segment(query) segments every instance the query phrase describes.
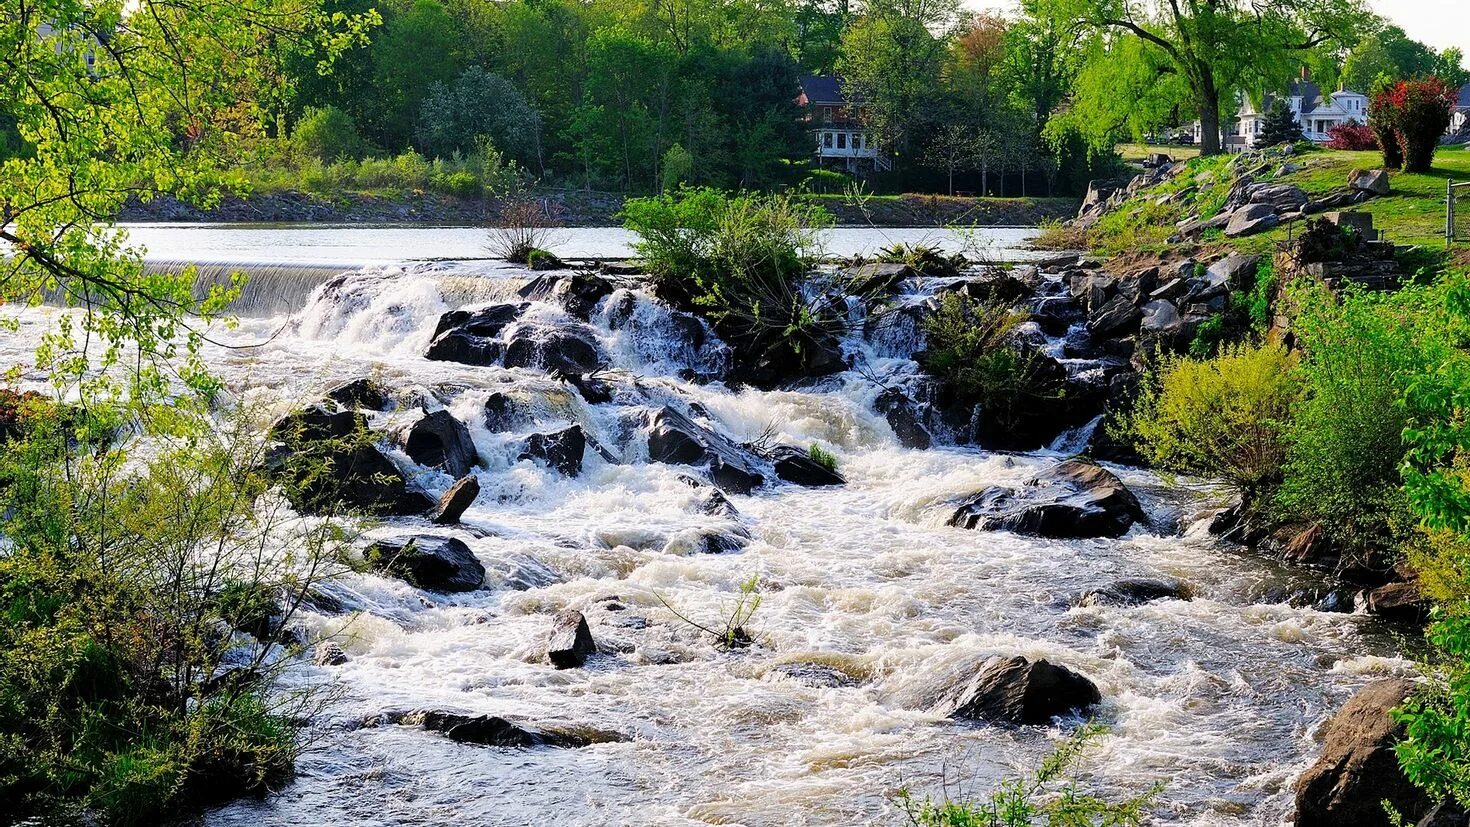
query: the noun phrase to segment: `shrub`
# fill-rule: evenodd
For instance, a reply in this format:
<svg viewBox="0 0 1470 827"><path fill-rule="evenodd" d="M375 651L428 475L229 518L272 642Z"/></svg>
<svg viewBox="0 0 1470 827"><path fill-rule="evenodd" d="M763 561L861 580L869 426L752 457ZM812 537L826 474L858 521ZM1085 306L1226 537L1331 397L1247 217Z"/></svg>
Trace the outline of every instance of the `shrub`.
<svg viewBox="0 0 1470 827"><path fill-rule="evenodd" d="M1346 284L1339 299L1318 285L1295 285L1289 295L1296 312L1293 326L1302 355L1298 368L1308 389L1292 420L1284 479L1278 500L1285 512L1317 521L1332 538L1351 549L1396 549L1413 525L1399 470L1407 450L1402 435L1418 413L1406 397L1411 385L1451 357L1454 345L1437 293L1427 288L1409 288L1394 294L1364 292Z"/></svg>
<svg viewBox="0 0 1470 827"><path fill-rule="evenodd" d="M366 154L367 146L350 115L335 106L327 106L319 108L308 108L299 120L291 137L293 147L297 152L326 164L345 159L358 160Z"/></svg>
<svg viewBox="0 0 1470 827"><path fill-rule="evenodd" d="M854 178L850 175L838 171L818 167L811 170L802 184L803 188L810 192L819 194L840 195L845 193L854 185Z"/></svg>
<svg viewBox="0 0 1470 827"><path fill-rule="evenodd" d="M449 171L436 171L431 175L430 184L436 191L462 198L471 198L479 196L482 191L480 179L472 172L467 170Z"/></svg>
<svg viewBox="0 0 1470 827"><path fill-rule="evenodd" d="M1303 133L1299 122L1284 101L1277 100L1266 113L1262 121L1262 128L1256 139L1257 146L1275 146L1283 143L1294 144L1303 139Z"/></svg>
<svg viewBox="0 0 1470 827"><path fill-rule="evenodd" d="M1247 314L1253 327L1259 331L1266 331L1273 321L1273 305L1279 285L1273 260L1264 257L1259 264L1252 288L1246 299Z"/></svg>
<svg viewBox="0 0 1470 827"><path fill-rule="evenodd" d="M1089 240L1085 230L1075 226L1069 222L1057 219L1044 219L1038 226L1039 234L1030 241L1033 247L1046 250L1089 250Z"/></svg>
<svg viewBox="0 0 1470 827"><path fill-rule="evenodd" d="M1385 142L1385 166L1398 167L1400 160L1403 170L1411 172L1426 172L1430 170L1440 139L1450 125L1451 113L1458 97L1458 90L1433 77L1420 80L1405 80L1378 89L1374 92L1370 106L1370 122L1382 143L1391 134L1398 153L1391 152Z"/></svg>
<svg viewBox="0 0 1470 827"><path fill-rule="evenodd" d="M1159 468L1219 479L1250 497L1278 480L1287 451L1286 428L1303 391L1295 356L1277 342L1256 345L1243 344L1227 347L1210 360L1168 356L1150 371L1132 411L1115 428L1122 439L1134 438L1142 455Z"/></svg>
<svg viewBox="0 0 1470 827"><path fill-rule="evenodd" d="M1331 149L1353 151L1371 151L1380 149L1378 140L1372 128L1365 124L1359 124L1350 122L1331 127L1328 131L1329 139L1326 146Z"/></svg>
<svg viewBox="0 0 1470 827"><path fill-rule="evenodd" d="M498 216L489 229L487 248L491 253L508 261L537 269L547 269L546 265L560 262L550 250L558 239L557 228L561 226L559 204L548 199L514 198L501 206Z"/></svg>
<svg viewBox="0 0 1470 827"><path fill-rule="evenodd" d="M694 161L693 155L679 144L675 142L662 157L662 190L667 191L676 189L687 181L693 171Z"/></svg>
<svg viewBox="0 0 1470 827"><path fill-rule="evenodd" d="M907 265L921 276L942 278L957 276L967 262L962 254L947 255L939 248L922 243L910 244L900 242L878 250L876 258L879 262L901 264Z"/></svg>
<svg viewBox="0 0 1470 827"><path fill-rule="evenodd" d="M838 461L835 455L823 449L817 443L813 443L809 448L809 457L818 465L828 471L835 473L838 471Z"/></svg>
<svg viewBox="0 0 1470 827"><path fill-rule="evenodd" d="M951 292L943 296L937 310L923 322L928 347L917 358L925 370L939 377L954 390L963 401L980 406L988 425L1002 433L1014 432L1026 417L1035 412L1038 400L1057 396L1060 384L1050 368L1052 363L1034 349L1018 342L1018 328L1029 319L1027 314L1000 303L977 301L959 293Z"/></svg>
<svg viewBox="0 0 1470 827"><path fill-rule="evenodd" d="M452 84L436 83L431 86L421 106L415 144L428 155L442 157L474 151L478 140L488 138L515 157L529 163L535 161L540 143L541 117L512 82L479 66L470 66Z"/></svg>
<svg viewBox="0 0 1470 827"><path fill-rule="evenodd" d="M1106 730L1096 724L1082 728L1055 748L1033 774L1006 780L981 800L916 800L906 788L898 792L897 799L913 827L1034 827L1038 825L1077 825L1109 825L1113 827L1137 827L1150 815L1161 789L1157 786L1142 794L1113 801L1084 792L1067 776L1092 740Z"/></svg>

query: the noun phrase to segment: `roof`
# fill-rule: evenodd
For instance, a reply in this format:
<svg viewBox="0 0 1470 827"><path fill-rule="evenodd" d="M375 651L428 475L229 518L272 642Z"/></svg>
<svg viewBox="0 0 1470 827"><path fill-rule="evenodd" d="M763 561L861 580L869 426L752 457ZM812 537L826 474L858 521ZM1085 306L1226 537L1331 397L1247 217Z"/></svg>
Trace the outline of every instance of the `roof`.
<svg viewBox="0 0 1470 827"><path fill-rule="evenodd" d="M1465 109L1470 109L1470 84L1466 84L1460 88L1456 104L1456 108Z"/></svg>
<svg viewBox="0 0 1470 827"><path fill-rule="evenodd" d="M836 75L807 75L800 79L801 88L809 104L837 104L846 105L850 99L844 94L844 81ZM851 99L851 103L862 103L862 96L854 94Z"/></svg>
<svg viewBox="0 0 1470 827"><path fill-rule="evenodd" d="M1320 108L1331 106L1334 97L1346 95L1365 97L1361 93L1346 88L1324 94L1320 86L1310 80L1295 80L1289 83L1284 98L1268 93L1264 98L1262 112L1269 111L1276 100L1286 98L1301 97L1300 114L1307 115Z"/></svg>

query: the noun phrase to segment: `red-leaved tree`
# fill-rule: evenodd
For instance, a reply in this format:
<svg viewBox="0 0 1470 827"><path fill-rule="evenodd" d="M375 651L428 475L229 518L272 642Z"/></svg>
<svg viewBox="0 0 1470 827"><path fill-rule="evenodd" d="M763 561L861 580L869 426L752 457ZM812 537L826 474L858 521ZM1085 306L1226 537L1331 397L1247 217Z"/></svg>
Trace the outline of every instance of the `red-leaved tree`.
<svg viewBox="0 0 1470 827"><path fill-rule="evenodd" d="M1401 81L1375 91L1370 106L1370 126L1378 137L1384 151L1385 166L1399 166L1395 161L1401 160L1403 170L1411 172L1429 172L1440 138L1449 126L1457 91L1436 77L1426 79ZM1386 139L1390 133L1394 139L1391 145Z"/></svg>
<svg viewBox="0 0 1470 827"><path fill-rule="evenodd" d="M1358 151L1369 151L1381 148L1372 128L1366 125L1351 122L1328 128L1329 141L1325 144L1328 148L1341 150Z"/></svg>

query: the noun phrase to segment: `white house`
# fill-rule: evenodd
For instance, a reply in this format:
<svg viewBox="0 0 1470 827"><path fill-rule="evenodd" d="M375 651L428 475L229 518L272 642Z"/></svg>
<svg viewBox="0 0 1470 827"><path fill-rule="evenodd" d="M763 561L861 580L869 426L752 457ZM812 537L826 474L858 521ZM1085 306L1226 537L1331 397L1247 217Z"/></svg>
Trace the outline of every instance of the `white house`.
<svg viewBox="0 0 1470 827"><path fill-rule="evenodd" d="M848 96L841 78L831 75L803 76L800 81L801 90L797 102L804 110L803 120L813 139L819 164L840 166L850 172L889 168L890 162L881 152L877 141L866 127L864 115L866 104L859 95Z"/></svg>
<svg viewBox="0 0 1470 827"><path fill-rule="evenodd" d="M1451 134L1470 129L1470 83L1460 88L1455 106L1452 111L1451 120L1449 130Z"/></svg>
<svg viewBox="0 0 1470 827"><path fill-rule="evenodd" d="M1304 78L1290 84L1285 95L1265 94L1259 112L1248 98L1243 100L1237 118L1234 142L1254 147L1258 135L1262 131L1265 115L1279 100L1285 102L1301 127L1306 139L1315 142L1330 141L1329 129L1348 123L1362 124L1367 122L1368 97L1358 92L1344 89L1325 94L1317 84Z"/></svg>

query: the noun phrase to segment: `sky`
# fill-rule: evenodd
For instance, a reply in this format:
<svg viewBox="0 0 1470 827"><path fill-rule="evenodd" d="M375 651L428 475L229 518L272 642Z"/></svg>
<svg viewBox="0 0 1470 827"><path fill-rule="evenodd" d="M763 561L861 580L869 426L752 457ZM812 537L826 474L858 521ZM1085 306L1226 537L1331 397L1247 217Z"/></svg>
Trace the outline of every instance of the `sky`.
<svg viewBox="0 0 1470 827"><path fill-rule="evenodd" d="M1374 11L1395 23L1411 37L1438 49L1457 45L1466 55L1470 55L1470 0L1367 0ZM967 0L966 5L977 10L1009 10L1015 6L1014 0Z"/></svg>

